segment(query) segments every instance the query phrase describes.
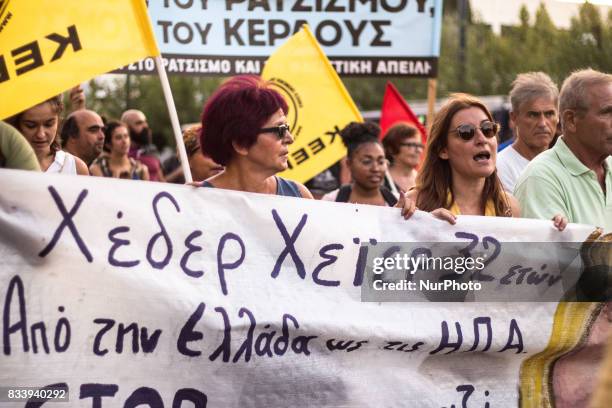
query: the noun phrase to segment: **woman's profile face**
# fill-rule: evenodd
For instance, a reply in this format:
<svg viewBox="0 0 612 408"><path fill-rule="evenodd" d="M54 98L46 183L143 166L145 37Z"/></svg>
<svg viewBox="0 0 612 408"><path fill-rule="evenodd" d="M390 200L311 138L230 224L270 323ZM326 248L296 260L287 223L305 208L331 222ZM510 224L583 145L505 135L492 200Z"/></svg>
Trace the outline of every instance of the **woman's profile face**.
<svg viewBox="0 0 612 408"><path fill-rule="evenodd" d="M117 126L113 131L111 137L111 152L120 155L127 155L129 151L130 145L130 139L128 129L124 126Z"/></svg>
<svg viewBox="0 0 612 408"><path fill-rule="evenodd" d="M355 150L348 162L352 177L355 183L366 190L378 189L383 184L385 172L387 167L386 160L382 146L378 143L364 143Z"/></svg>
<svg viewBox="0 0 612 408"><path fill-rule="evenodd" d="M447 138L447 146L440 151L439 157L448 161L453 172L467 178L485 178L495 172L497 144L497 139L495 133L485 131L490 124L490 120L483 110L477 107L471 107L458 111L452 118ZM464 131L473 127L473 134L470 138L468 132ZM484 134L481 128L485 129Z"/></svg>
<svg viewBox="0 0 612 408"><path fill-rule="evenodd" d="M49 153L51 144L55 138L57 133L59 118L52 104L48 102L44 102L25 111L22 115L18 123L19 131L23 134L37 154L44 153Z"/></svg>
<svg viewBox="0 0 612 408"><path fill-rule="evenodd" d="M287 125L287 119L282 109L280 109L270 116L266 122L262 125L261 129L269 128L274 130L259 133L254 145L247 149L247 156L249 160L259 167L264 168L274 174L288 169L288 146L293 143L294 139L288 130L281 135L275 130L280 126Z"/></svg>

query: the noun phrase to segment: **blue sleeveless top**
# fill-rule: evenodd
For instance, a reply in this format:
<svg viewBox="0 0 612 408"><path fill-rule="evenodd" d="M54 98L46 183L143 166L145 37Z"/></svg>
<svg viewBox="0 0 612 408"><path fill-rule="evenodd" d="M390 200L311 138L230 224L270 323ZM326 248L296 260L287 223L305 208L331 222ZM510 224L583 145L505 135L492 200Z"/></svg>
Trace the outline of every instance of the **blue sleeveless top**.
<svg viewBox="0 0 612 408"><path fill-rule="evenodd" d="M276 176L275 177L277 182L277 186L276 195L303 198L296 183L292 181ZM204 180L201 187L206 187L215 188L212 184Z"/></svg>

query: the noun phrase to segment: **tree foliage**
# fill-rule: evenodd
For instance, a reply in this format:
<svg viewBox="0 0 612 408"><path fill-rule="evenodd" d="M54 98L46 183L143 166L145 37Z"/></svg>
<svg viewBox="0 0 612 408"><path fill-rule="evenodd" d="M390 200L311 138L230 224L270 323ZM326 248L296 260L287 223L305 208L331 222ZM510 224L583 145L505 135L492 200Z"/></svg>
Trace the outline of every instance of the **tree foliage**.
<svg viewBox="0 0 612 408"><path fill-rule="evenodd" d="M108 119L118 119L127 108L135 108L143 111L147 117L148 122L156 137L159 144L165 144L174 145L171 123L160 82L157 76L151 76L129 75L129 87L126 83L126 75L121 76L100 84L94 80L90 81L90 90L87 104L89 108L95 110ZM214 78L179 76L170 76L169 81L180 124L194 123L199 121L204 102L220 84L224 78Z"/></svg>

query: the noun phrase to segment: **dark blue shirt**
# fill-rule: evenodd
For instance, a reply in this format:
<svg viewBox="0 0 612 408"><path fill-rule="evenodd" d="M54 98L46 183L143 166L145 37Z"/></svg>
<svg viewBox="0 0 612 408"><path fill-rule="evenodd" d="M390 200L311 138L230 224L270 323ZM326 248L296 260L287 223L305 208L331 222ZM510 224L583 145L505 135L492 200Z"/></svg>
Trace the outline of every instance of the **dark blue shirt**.
<svg viewBox="0 0 612 408"><path fill-rule="evenodd" d="M295 182L281 178L282 177L275 176L277 182L277 186L276 195L302 198L298 185ZM210 187L215 188L212 184L204 180L201 187Z"/></svg>

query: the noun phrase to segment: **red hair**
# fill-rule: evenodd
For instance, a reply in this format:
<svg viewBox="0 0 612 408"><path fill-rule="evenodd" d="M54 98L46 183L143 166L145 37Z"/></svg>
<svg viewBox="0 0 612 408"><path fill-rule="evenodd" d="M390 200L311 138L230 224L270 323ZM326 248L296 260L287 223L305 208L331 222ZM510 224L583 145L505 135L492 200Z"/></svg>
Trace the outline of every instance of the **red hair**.
<svg viewBox="0 0 612 408"><path fill-rule="evenodd" d="M246 148L250 147L257 142L258 132L269 118L280 109L287 115L288 106L281 94L271 87L271 83L255 75L235 76L220 86L207 101L203 109L201 120L202 124L201 143L203 153L218 163L225 166L230 162L234 154L233 143Z"/></svg>

